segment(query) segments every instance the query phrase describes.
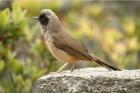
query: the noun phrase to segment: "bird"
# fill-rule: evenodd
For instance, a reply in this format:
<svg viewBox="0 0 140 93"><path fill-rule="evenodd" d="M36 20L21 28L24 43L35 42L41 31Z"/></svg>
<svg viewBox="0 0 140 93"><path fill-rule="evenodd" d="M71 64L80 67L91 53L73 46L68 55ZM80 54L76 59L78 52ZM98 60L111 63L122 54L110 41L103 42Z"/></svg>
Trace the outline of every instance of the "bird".
<svg viewBox="0 0 140 93"><path fill-rule="evenodd" d="M79 61L91 62L95 62L100 65L108 69L108 70L112 70L121 71L121 69L119 68L108 64L95 56L92 55L85 46L84 44L83 44L78 40L74 38L71 34L66 31L65 30L62 25L59 19L55 13L50 9L42 9L39 16L33 17L35 19L39 21L41 28L41 35L43 38L45 43L48 48L48 49L51 53L56 59L61 61L66 62L58 71L58 72L62 71L63 68L68 65L71 64L72 66L70 71L72 72L74 70L76 63L81 62Z"/></svg>

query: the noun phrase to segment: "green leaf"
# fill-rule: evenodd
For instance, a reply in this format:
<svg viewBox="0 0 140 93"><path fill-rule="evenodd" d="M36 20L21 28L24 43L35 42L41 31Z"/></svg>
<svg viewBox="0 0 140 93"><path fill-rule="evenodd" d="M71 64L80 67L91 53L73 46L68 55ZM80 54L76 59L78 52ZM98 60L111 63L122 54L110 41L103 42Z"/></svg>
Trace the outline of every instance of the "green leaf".
<svg viewBox="0 0 140 93"><path fill-rule="evenodd" d="M0 72L2 72L5 67L5 64L3 60L0 60Z"/></svg>
<svg viewBox="0 0 140 93"><path fill-rule="evenodd" d="M1 29L8 24L10 15L10 13L9 9L5 9L4 11L0 12L0 29Z"/></svg>
<svg viewBox="0 0 140 93"><path fill-rule="evenodd" d="M14 22L17 23L21 20L21 14L23 17L22 12L22 10L19 4L15 2L14 2L12 6L13 11L12 12L12 17Z"/></svg>
<svg viewBox="0 0 140 93"><path fill-rule="evenodd" d="M11 63L12 70L18 74L21 74L23 71L23 66L22 61L15 59L13 59Z"/></svg>

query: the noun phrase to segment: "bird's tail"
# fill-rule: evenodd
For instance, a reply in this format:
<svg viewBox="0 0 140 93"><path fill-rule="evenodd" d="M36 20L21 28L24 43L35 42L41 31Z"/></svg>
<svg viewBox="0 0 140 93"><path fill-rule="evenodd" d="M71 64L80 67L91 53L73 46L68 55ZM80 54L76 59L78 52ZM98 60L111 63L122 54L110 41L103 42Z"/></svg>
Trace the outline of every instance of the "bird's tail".
<svg viewBox="0 0 140 93"><path fill-rule="evenodd" d="M91 56L90 59L92 61L94 61L100 65L110 70L120 71L122 70L117 67L112 66L108 64L94 56Z"/></svg>

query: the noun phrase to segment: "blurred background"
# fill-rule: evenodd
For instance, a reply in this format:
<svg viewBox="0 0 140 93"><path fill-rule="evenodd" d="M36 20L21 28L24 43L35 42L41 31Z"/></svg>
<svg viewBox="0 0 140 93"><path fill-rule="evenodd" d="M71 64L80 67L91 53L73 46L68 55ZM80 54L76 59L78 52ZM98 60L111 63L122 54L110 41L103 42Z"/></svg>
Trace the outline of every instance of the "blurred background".
<svg viewBox="0 0 140 93"><path fill-rule="evenodd" d="M50 72L55 71L64 63L56 60L50 53L45 46L41 39L40 32L40 27L38 22L32 19L32 16L38 16L41 9L48 8L52 9L58 16L64 28L68 31L77 39L84 43L88 48L91 53L104 60L110 64L115 65L121 68L126 69L136 69L140 68L140 11L139 13L140 7L140 1L113 1L99 0L95 1L89 0L0 0L0 93L31 93L33 84L36 79ZM80 64L80 67L84 66L89 67L95 67L98 65L94 63L86 64L84 62L84 65Z"/></svg>

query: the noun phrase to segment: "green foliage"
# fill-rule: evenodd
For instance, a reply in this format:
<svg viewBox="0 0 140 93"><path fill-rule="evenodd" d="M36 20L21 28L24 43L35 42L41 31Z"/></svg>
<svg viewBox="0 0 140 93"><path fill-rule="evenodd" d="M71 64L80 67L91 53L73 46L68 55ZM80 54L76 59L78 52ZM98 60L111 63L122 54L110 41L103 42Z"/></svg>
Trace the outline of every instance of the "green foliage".
<svg viewBox="0 0 140 93"><path fill-rule="evenodd" d="M18 6L14 4L13 5L13 9L12 7L13 11L12 12L8 9L3 10L0 15L0 22L1 20L0 25L0 29L1 27L0 34L0 39L4 42L2 42L3 44L8 46L11 47L12 47L13 44L14 46L14 41L19 39L20 37L24 35L24 32L23 31L25 27L26 18L23 18L23 16L25 13L20 10L22 9Z"/></svg>
<svg viewBox="0 0 140 93"><path fill-rule="evenodd" d="M35 21L31 19L31 15L39 15L39 11L43 8L49 8L55 11L59 17L62 22L63 26L71 31L74 36L80 40L85 43L90 50L90 52L103 59L104 60L111 62L115 64L121 68L131 69L140 68L139 62L140 60L139 56L140 54L140 18L136 15L131 15L125 10L130 8L126 6L120 7L118 3L116 9L112 8L108 14L107 4L91 2L87 1L86 3L81 0L72 0L68 2L67 1L51 0L43 1L45 0L15 0L11 7L11 9L7 8L0 11L0 93L31 93L31 89L34 82L37 78L52 71L56 71L62 64L61 62L57 62L56 60L50 53L46 48L45 44L42 41L40 37L40 29L39 24ZM88 64L92 66L96 64ZM136 8L135 12L136 11L138 13Z"/></svg>
<svg viewBox="0 0 140 93"><path fill-rule="evenodd" d="M0 24L0 28L5 29L2 27L4 27L8 24L10 11L8 10L10 9L5 9L5 10L1 12L0 18L1 20Z"/></svg>
<svg viewBox="0 0 140 93"><path fill-rule="evenodd" d="M31 41L30 43L27 37L28 36L27 32L30 30L28 26L28 19L25 15L25 11L23 11L18 3L13 3L12 7L12 11L7 8L0 12L0 91L6 91L3 93L30 93L33 81L38 77L39 77L48 71L45 69L41 69L41 67L36 64L39 64L31 60L31 57L23 58L23 56L34 56L34 52L28 50L31 50L29 49L25 50L22 48L32 46L32 45ZM22 54L21 50L25 52L25 54ZM25 60L20 60L23 59ZM33 51L35 51L34 49ZM24 44L26 45L23 45Z"/></svg>
<svg viewBox="0 0 140 93"><path fill-rule="evenodd" d="M0 63L0 73L4 70L5 66L5 64L3 60L1 60Z"/></svg>

